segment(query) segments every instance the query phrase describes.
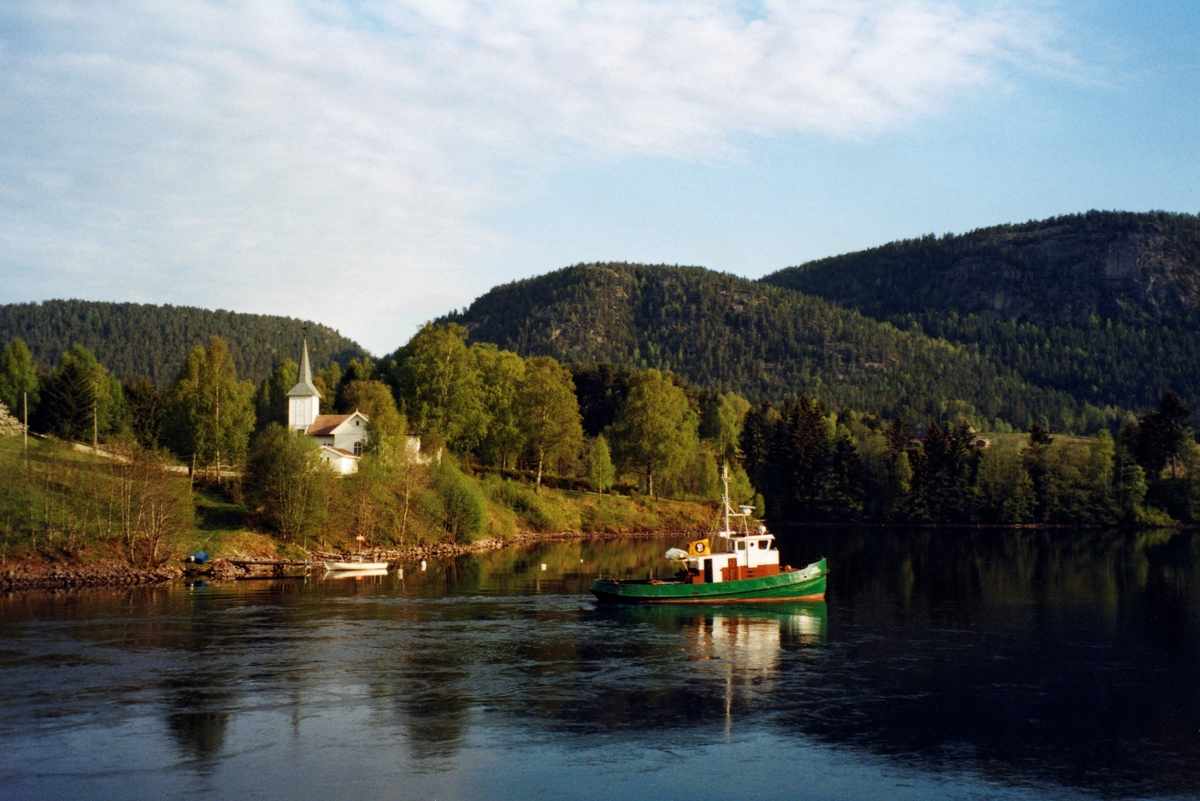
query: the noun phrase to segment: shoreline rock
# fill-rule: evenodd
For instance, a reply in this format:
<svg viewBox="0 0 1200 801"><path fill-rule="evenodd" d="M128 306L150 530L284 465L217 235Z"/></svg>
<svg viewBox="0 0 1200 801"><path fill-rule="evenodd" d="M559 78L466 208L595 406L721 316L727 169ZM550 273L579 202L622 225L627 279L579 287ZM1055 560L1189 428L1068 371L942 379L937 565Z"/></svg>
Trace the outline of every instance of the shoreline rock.
<svg viewBox="0 0 1200 801"><path fill-rule="evenodd" d="M130 587L159 585L186 578L192 578L218 582L249 578L272 578L271 568L243 567L225 558L216 558L203 567L175 567L166 565L155 568L139 569L115 562L84 565L68 563L0 567L0 593ZM402 562L416 563L422 560L444 560L513 546L594 539L634 539L688 537L695 536L696 532L519 532L507 540L482 539L466 544L440 542L416 544L399 548L366 552L370 557L391 564ZM313 550L310 554L314 561L344 558L343 554Z"/></svg>
<svg viewBox="0 0 1200 801"><path fill-rule="evenodd" d="M143 569L133 568L121 563L107 562L94 565L69 564L0 569L0 593L7 593L36 590L62 590L87 588L148 586L166 583L183 578L183 569L167 566Z"/></svg>

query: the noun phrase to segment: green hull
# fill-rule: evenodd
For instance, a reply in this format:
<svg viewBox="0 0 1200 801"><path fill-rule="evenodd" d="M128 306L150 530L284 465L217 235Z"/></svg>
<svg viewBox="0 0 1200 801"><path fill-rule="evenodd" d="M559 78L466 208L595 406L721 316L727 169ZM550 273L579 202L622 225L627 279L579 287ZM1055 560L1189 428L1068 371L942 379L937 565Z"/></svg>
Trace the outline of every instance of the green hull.
<svg viewBox="0 0 1200 801"><path fill-rule="evenodd" d="M806 568L766 577L700 584L686 584L679 582L663 582L653 583L647 580L631 580L597 579L590 589L600 602L649 604L662 603L723 603L746 602L812 601L823 600L826 589L826 577L828 572L825 558L808 567L817 567L815 575Z"/></svg>

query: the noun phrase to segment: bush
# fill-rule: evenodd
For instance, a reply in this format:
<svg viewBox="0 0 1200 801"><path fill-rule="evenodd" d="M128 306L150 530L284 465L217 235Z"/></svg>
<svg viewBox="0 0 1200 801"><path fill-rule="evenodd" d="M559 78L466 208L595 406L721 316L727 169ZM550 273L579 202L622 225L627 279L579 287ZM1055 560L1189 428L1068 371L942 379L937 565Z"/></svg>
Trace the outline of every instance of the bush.
<svg viewBox="0 0 1200 801"><path fill-rule="evenodd" d="M486 502L476 482L464 475L448 457L444 457L433 473L432 486L441 501L443 527L454 541L466 543L472 541L482 529L486 514Z"/></svg>
<svg viewBox="0 0 1200 801"><path fill-rule="evenodd" d="M484 486L491 500L512 510L521 519L537 530L542 531L558 530L563 528L563 521L549 503L545 502L526 486L510 480L501 480L495 476L490 476L485 482Z"/></svg>

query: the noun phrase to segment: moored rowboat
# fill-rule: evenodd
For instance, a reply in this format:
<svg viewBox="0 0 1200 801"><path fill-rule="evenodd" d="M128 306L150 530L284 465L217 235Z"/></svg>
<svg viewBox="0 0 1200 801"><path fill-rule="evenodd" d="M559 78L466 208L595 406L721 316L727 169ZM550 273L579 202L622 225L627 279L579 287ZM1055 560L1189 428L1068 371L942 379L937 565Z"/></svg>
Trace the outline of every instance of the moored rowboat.
<svg viewBox="0 0 1200 801"><path fill-rule="evenodd" d="M388 566L387 562L344 561L343 561L324 561L325 568L329 571L352 571L375 570L386 570Z"/></svg>

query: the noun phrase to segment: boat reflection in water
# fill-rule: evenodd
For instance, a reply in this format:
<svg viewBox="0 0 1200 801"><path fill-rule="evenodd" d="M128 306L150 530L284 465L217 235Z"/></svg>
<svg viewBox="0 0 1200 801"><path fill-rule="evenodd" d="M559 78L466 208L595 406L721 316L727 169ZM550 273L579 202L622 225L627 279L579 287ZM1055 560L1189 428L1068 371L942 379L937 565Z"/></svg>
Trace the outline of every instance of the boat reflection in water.
<svg viewBox="0 0 1200 801"><path fill-rule="evenodd" d="M690 667L671 677L705 689L708 695L722 701L725 732L728 737L735 717L735 708L748 709L760 706L775 689L774 683L781 666L781 657L785 650L824 644L827 636L827 610L825 602L793 602L749 607L743 604L694 606L672 605L631 606L615 608L613 615L625 623L643 622L662 630L663 635L681 643Z"/></svg>

